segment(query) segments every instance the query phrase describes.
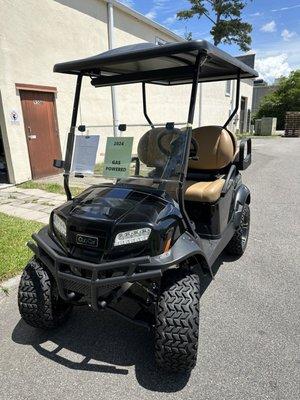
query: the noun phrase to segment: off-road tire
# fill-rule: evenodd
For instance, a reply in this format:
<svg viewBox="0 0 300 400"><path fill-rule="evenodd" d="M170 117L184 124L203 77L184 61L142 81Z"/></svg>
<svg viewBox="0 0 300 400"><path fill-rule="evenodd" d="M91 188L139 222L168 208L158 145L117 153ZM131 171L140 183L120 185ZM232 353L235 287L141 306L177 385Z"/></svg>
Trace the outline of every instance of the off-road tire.
<svg viewBox="0 0 300 400"><path fill-rule="evenodd" d="M236 256L241 256L245 252L247 245L250 227L250 208L248 204L245 204L242 211L241 221L234 234L232 238L225 248L225 250L228 254Z"/></svg>
<svg viewBox="0 0 300 400"><path fill-rule="evenodd" d="M165 285L157 303L155 331L155 356L158 366L166 370L174 372L183 371L188 372L193 369L196 364L198 343L199 327L199 314L200 284L198 275L191 273L180 274L176 273L169 276L166 280Z"/></svg>
<svg viewBox="0 0 300 400"><path fill-rule="evenodd" d="M55 282L50 276L45 267L36 259L32 259L25 268L21 277L18 294L18 305L21 316L26 323L34 327L45 329L51 329L57 327L67 320L73 306L65 302L58 296L58 294Z"/></svg>

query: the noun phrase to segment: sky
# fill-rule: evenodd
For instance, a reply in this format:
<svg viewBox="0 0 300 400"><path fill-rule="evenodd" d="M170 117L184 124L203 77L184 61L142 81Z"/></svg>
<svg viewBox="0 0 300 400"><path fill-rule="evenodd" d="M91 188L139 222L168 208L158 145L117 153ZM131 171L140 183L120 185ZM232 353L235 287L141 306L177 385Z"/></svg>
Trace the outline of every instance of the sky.
<svg viewBox="0 0 300 400"><path fill-rule="evenodd" d="M251 51L256 53L256 60L255 67L261 77L271 84L277 78L288 75L291 71L300 68L300 0L248 0L246 6L243 11L242 17L244 21L253 25ZM192 32L194 40L203 39L213 42L209 32L213 24L204 16L199 19L196 17L187 21L177 21L176 14L179 10L188 9L190 4L188 0L118 0L122 3L141 13L151 19L163 25L183 37L186 32ZM220 45L219 47L224 50L235 56L242 54L236 45Z"/></svg>

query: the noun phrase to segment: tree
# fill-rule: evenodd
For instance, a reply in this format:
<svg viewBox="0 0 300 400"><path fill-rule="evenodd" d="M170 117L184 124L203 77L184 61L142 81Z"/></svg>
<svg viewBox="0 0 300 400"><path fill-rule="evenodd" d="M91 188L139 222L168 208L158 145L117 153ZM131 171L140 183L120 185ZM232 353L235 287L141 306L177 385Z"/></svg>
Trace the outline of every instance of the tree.
<svg viewBox="0 0 300 400"><path fill-rule="evenodd" d="M200 19L203 16L207 17L214 25L210 31L214 41L214 45L218 45L221 43L231 44L233 43L237 44L242 51L247 51L250 49L251 39L250 33L252 32L252 25L242 21L241 16L242 11L246 5L248 1L230 0L189 0L191 7L189 10L182 10L177 13L177 18L180 20L187 20L196 16Z"/></svg>
<svg viewBox="0 0 300 400"><path fill-rule="evenodd" d="M271 117L277 117L277 129L284 129L285 121L285 115L287 111L300 111L300 69L290 73L289 77L284 77L280 79L278 88L273 92L265 96L260 104L259 109L254 118Z"/></svg>
<svg viewBox="0 0 300 400"><path fill-rule="evenodd" d="M188 41L189 41L193 40L192 33L193 32L187 31L186 31L184 35L184 38Z"/></svg>

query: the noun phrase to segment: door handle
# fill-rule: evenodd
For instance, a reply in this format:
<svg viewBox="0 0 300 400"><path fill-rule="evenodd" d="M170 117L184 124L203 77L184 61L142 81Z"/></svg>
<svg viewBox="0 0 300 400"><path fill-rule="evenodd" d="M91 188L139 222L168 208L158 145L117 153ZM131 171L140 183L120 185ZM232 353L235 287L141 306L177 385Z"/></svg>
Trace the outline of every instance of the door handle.
<svg viewBox="0 0 300 400"><path fill-rule="evenodd" d="M27 136L29 140L36 139L37 135L36 137L36 134L32 134L31 128L32 127L28 126L28 132Z"/></svg>

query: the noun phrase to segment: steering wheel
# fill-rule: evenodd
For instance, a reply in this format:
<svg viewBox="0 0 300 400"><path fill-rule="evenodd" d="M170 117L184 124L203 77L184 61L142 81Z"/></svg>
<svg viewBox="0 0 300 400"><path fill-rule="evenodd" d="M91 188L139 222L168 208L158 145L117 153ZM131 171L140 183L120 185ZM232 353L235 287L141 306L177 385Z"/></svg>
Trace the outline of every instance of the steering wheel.
<svg viewBox="0 0 300 400"><path fill-rule="evenodd" d="M196 157L198 153L199 145L198 147L198 143L192 136L191 141L191 145L189 157L192 158L192 157ZM192 147L193 145L193 149Z"/></svg>
<svg viewBox="0 0 300 400"><path fill-rule="evenodd" d="M171 155L171 151L163 146L162 142L163 138L169 135L173 135L175 133L183 133L178 129L174 129L170 130L168 129L164 129L158 136L157 143L160 151L165 155L169 157ZM195 157L198 151L198 145L197 141L193 138L191 140L191 145L193 148L191 146L190 152L190 157ZM171 146L172 142L172 140L170 143Z"/></svg>

